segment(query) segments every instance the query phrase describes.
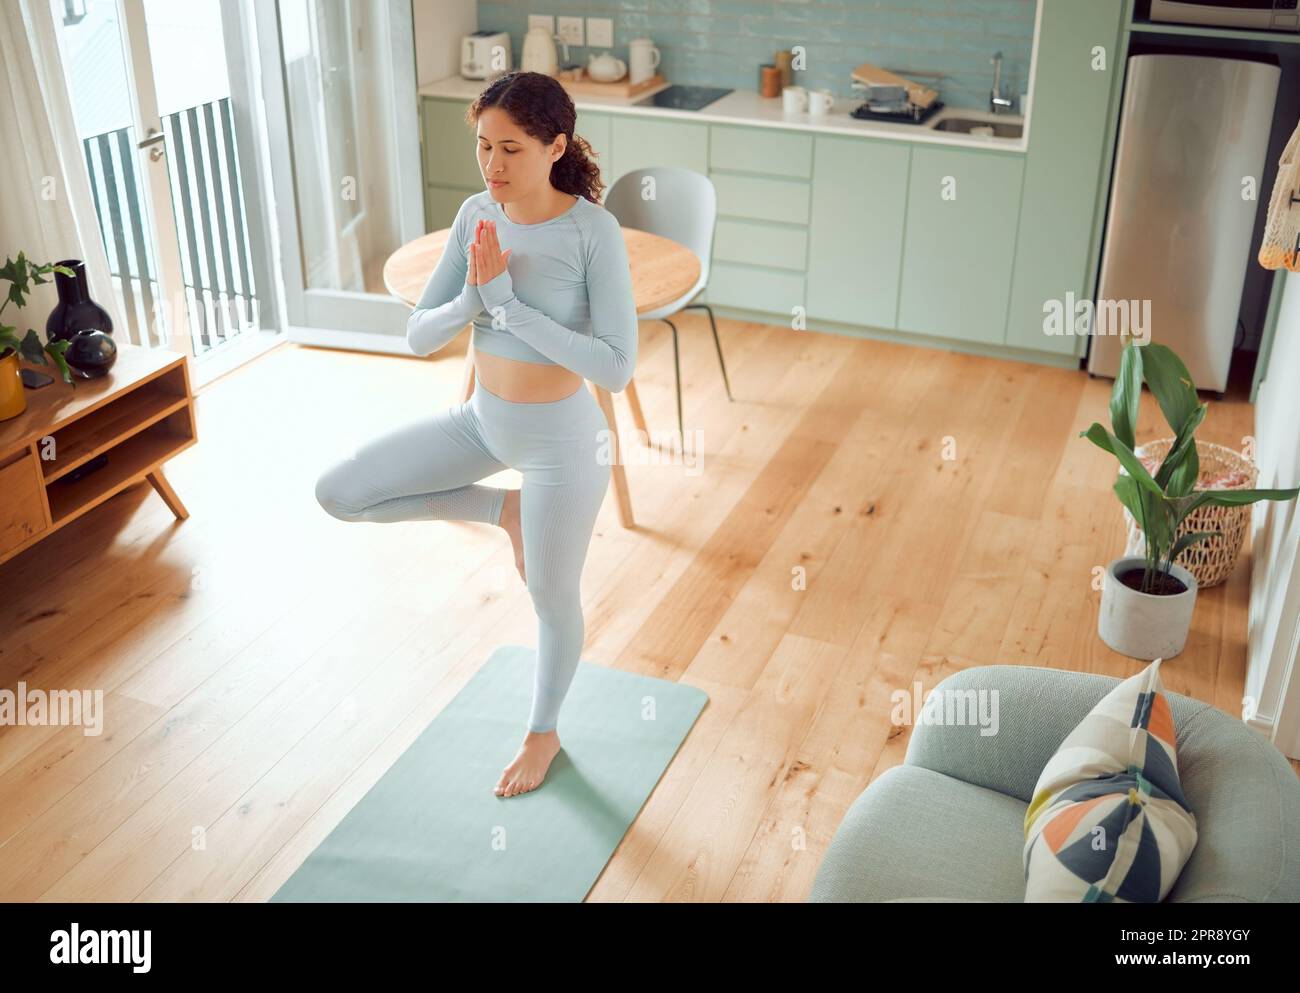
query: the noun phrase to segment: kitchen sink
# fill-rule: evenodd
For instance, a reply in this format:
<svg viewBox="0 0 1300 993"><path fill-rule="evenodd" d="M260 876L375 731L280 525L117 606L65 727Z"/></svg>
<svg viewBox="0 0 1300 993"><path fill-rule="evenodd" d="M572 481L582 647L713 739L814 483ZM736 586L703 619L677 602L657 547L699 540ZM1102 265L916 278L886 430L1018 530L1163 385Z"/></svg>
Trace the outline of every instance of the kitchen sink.
<svg viewBox="0 0 1300 993"><path fill-rule="evenodd" d="M992 127L994 137L1009 138L1020 138L1023 133L1023 125L1019 123L974 119L958 117L952 117L941 120L933 126L933 130L962 133L970 133L973 128L984 127Z"/></svg>

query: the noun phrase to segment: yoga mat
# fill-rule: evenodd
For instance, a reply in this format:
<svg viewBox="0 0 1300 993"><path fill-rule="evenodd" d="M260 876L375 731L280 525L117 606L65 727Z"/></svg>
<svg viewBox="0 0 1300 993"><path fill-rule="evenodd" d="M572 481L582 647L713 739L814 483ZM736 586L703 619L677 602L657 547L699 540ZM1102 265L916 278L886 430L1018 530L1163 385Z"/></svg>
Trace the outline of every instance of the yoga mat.
<svg viewBox="0 0 1300 993"><path fill-rule="evenodd" d="M502 771L514 757L527 729L536 652L530 647L501 646L271 898L270 902L577 902L583 900L687 735L708 698L696 687L581 662L563 704L557 728L562 745L540 788L505 799L492 793Z"/></svg>

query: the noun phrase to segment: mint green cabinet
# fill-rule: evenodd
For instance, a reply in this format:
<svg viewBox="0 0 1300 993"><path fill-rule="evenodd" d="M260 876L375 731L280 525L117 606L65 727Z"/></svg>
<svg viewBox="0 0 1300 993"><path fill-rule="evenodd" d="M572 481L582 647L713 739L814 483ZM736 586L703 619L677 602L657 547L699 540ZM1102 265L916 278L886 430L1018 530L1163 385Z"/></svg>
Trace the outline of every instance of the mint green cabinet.
<svg viewBox="0 0 1300 993"><path fill-rule="evenodd" d="M597 163L600 168L601 178L607 189L611 182L610 169L610 150L611 144L609 115L588 110L578 110L575 124L575 134L584 139L591 145Z"/></svg>
<svg viewBox="0 0 1300 993"><path fill-rule="evenodd" d="M817 136L815 150L807 275L807 316L886 329L895 329L903 243L911 145L899 142L886 143L851 137Z"/></svg>
<svg viewBox="0 0 1300 993"><path fill-rule="evenodd" d="M634 117L628 114L610 114L610 175L608 180L611 186L625 173L641 168L675 166L691 169L704 174L708 174L708 125L657 118Z"/></svg>
<svg viewBox="0 0 1300 993"><path fill-rule="evenodd" d="M1046 334L1044 330L1044 307L1052 300L1064 306L1070 293L1075 301L1091 297L1093 273L1089 270L1090 238L1099 190L1104 191L1107 114L1112 87L1124 69L1119 43L1124 0L1044 0L1024 183L1020 229L1005 339L1007 345L1066 354L1082 354L1085 343L1083 336ZM1094 68L1096 48L1105 52L1104 68ZM1073 314L1066 314L1067 327L1073 327Z"/></svg>
<svg viewBox="0 0 1300 993"><path fill-rule="evenodd" d="M485 188L478 166L476 129L465 120L468 101L420 97L420 110L426 231L432 231L450 227L461 205L467 197Z"/></svg>
<svg viewBox="0 0 1300 993"><path fill-rule="evenodd" d="M426 222L426 230L433 231L451 227L460 208L466 199L478 191L454 187L426 185L425 194Z"/></svg>
<svg viewBox="0 0 1300 993"><path fill-rule="evenodd" d="M474 189L482 189L484 185L478 164L476 148L477 142L476 129L464 119L469 102L427 98L421 98L423 153L426 184Z"/></svg>
<svg viewBox="0 0 1300 993"><path fill-rule="evenodd" d="M1024 156L935 146L915 146L912 151L910 179L908 184L906 229L897 328L908 332L993 344L1003 343L1016 242Z"/></svg>

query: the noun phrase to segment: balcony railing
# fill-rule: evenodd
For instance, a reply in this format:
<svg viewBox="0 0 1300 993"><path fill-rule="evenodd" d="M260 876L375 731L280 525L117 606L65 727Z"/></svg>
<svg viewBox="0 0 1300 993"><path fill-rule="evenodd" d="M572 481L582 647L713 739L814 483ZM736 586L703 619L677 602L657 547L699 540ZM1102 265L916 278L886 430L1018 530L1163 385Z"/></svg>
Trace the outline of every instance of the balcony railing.
<svg viewBox="0 0 1300 993"><path fill-rule="evenodd" d="M229 98L223 98L163 117L173 212L179 243L190 332L196 357L258 325L258 304L250 258L248 230ZM166 343L165 325L160 318L170 313L160 297L157 259L149 238L138 165L134 126L85 138L83 144L99 225L131 342L151 347Z"/></svg>

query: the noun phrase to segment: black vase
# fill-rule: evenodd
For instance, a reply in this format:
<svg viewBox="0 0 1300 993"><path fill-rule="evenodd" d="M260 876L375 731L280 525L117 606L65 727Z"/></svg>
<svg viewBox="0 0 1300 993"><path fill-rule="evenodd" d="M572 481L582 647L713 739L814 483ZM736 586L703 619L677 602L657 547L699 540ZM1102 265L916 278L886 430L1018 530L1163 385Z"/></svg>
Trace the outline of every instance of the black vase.
<svg viewBox="0 0 1300 993"><path fill-rule="evenodd" d="M113 337L99 330L78 332L71 340L64 357L69 366L84 378L95 378L105 375L117 359L117 347Z"/></svg>
<svg viewBox="0 0 1300 993"><path fill-rule="evenodd" d="M47 318L46 335L49 342L65 340L70 343L63 356L70 367L83 378L94 378L105 375L116 361L117 347L111 336L113 328L111 318L106 310L90 298L85 267L81 260L70 259L56 263L72 270L74 275L54 274L59 300Z"/></svg>

